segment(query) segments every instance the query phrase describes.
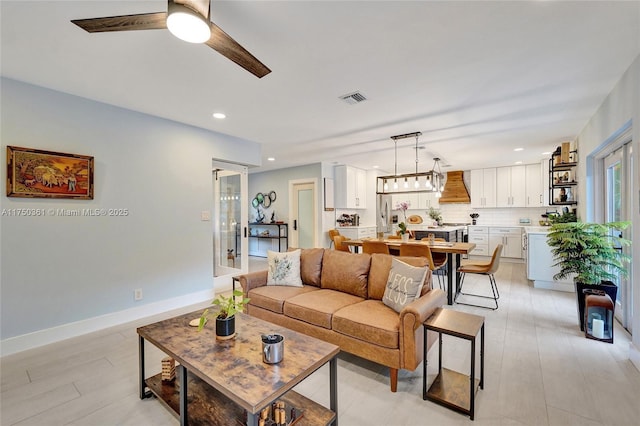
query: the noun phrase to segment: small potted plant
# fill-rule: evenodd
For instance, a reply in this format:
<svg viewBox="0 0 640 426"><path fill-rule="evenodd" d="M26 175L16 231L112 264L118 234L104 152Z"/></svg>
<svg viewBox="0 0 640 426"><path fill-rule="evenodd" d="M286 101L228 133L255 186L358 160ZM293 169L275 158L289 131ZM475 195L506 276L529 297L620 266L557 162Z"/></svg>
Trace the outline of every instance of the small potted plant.
<svg viewBox="0 0 640 426"><path fill-rule="evenodd" d="M610 280L614 280L619 276L627 276L625 265L631 259L621 250L625 246L630 245L630 241L622 237L622 231L629 226L630 222L611 222L602 224L579 222L557 222L552 225L548 234L547 240L556 261L553 266L560 266L560 271L554 275L554 279L561 279L573 276L576 288L580 326L584 332L584 318L585 290L603 290L615 303L617 292L617 285Z"/></svg>
<svg viewBox="0 0 640 426"><path fill-rule="evenodd" d="M427 212L428 216L433 220L434 220L434 225L439 226L441 225L443 219L441 214L440 211L432 207L431 206Z"/></svg>
<svg viewBox="0 0 640 426"><path fill-rule="evenodd" d="M250 298L243 298L243 293L239 290L235 290L229 298L219 294L211 303L219 308L215 313L216 325L216 338L223 340L231 338L235 336L235 314L242 311L245 305L249 302ZM207 309L201 314L198 330L200 330L207 324L209 317L209 309ZM239 300L235 298L240 298Z"/></svg>

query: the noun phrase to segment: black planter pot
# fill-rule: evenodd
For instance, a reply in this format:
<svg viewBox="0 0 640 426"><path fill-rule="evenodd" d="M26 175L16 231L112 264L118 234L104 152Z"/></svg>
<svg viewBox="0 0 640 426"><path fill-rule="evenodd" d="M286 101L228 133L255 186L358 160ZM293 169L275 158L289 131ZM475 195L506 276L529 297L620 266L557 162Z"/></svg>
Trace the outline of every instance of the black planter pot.
<svg viewBox="0 0 640 426"><path fill-rule="evenodd" d="M600 285L590 284L586 284L578 282L575 283L576 287L578 312L580 325L580 330L584 331L585 290L588 292L591 290L602 290L610 297L613 302L614 310L615 308L615 303L617 295L617 287L612 281L602 281Z"/></svg>
<svg viewBox="0 0 640 426"><path fill-rule="evenodd" d="M226 318L216 318L216 336L222 338L227 338L232 337L235 333L235 316L231 316Z"/></svg>

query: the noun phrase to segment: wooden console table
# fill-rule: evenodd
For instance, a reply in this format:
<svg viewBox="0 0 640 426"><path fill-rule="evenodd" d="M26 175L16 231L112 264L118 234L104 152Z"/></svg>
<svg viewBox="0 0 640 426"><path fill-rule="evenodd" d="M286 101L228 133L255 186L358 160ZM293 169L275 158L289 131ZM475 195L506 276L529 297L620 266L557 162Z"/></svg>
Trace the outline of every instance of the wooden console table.
<svg viewBox="0 0 640 426"><path fill-rule="evenodd" d="M470 420L474 420L475 406L475 394L478 388L483 389L484 383L484 317L447 309L437 308L433 314L423 325L424 336L423 353L424 358L423 367L423 399L432 401L470 416ZM471 351L471 367L469 376L442 367L442 333L470 341ZM427 330L438 331L439 348L438 353L438 374L429 388L427 388ZM480 379L475 379L475 342L479 331L480 333Z"/></svg>
<svg viewBox="0 0 640 426"><path fill-rule="evenodd" d="M213 324L200 331L188 325L192 319L200 317L202 310L138 328L139 340L139 383L141 400L154 395L180 419L180 424L239 425L257 426L260 411L277 399L303 411L303 416L296 425L337 425L337 356L340 347L322 341L241 313L236 314L236 337L230 340L216 341ZM290 389L327 363L330 369L330 410ZM145 339L178 362L175 382L163 382L160 374L146 379L145 366ZM262 360L261 334L282 334L285 339L284 359L279 364L265 364Z"/></svg>

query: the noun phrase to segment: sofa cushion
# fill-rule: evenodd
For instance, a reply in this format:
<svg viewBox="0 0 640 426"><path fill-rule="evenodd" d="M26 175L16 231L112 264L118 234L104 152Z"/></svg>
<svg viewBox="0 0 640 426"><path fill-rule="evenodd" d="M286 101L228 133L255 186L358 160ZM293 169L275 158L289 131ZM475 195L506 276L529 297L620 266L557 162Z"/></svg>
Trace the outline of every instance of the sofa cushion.
<svg viewBox="0 0 640 426"><path fill-rule="evenodd" d="M408 304L420 297L421 290L428 271L428 266L416 267L403 262L395 258L392 261L392 266L390 271L386 288L382 301L386 305L398 312L400 312Z"/></svg>
<svg viewBox="0 0 640 426"><path fill-rule="evenodd" d="M285 301L283 311L286 316L328 329L331 329L332 314L337 311L347 306L363 301L364 299L353 295L333 290L325 289L304 293L288 299Z"/></svg>
<svg viewBox="0 0 640 426"><path fill-rule="evenodd" d="M267 285L277 285L302 287L303 283L301 278L300 267L300 256L301 252L300 249L283 253L267 250L268 266Z"/></svg>
<svg viewBox="0 0 640 426"><path fill-rule="evenodd" d="M392 259L395 258L413 266L421 267L429 265L427 259L422 257L397 257L379 253L372 255L368 286L368 298L379 300L383 298L392 264ZM428 272L421 293L422 296L431 289L431 274Z"/></svg>
<svg viewBox="0 0 640 426"><path fill-rule="evenodd" d="M367 298L367 286L371 255L367 254L356 254L333 250L325 250L322 262L321 288L335 290L363 298Z"/></svg>
<svg viewBox="0 0 640 426"><path fill-rule="evenodd" d="M359 303L350 305L339 310L333 315L332 326L333 331L367 342L388 348L395 349L399 347L399 314L378 300L367 300Z"/></svg>
<svg viewBox="0 0 640 426"><path fill-rule="evenodd" d="M248 295L251 305L257 306L262 308L279 314L283 314L283 307L285 300L289 299L295 296L312 291L318 291L317 287L305 285L301 287L281 286L260 286L249 291Z"/></svg>
<svg viewBox="0 0 640 426"><path fill-rule="evenodd" d="M321 283L322 263L324 252L324 248L311 248L309 249L302 249L300 257L300 270L302 282L309 285L320 287Z"/></svg>

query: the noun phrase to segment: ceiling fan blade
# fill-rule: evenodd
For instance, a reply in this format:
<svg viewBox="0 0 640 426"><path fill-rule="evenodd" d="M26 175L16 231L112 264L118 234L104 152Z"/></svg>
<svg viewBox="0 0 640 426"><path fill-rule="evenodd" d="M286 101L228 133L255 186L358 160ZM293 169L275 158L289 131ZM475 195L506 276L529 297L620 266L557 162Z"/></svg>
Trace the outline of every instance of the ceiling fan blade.
<svg viewBox="0 0 640 426"><path fill-rule="evenodd" d="M204 43L259 78L261 78L272 71L256 58L214 23L210 23L211 31L211 38Z"/></svg>
<svg viewBox="0 0 640 426"><path fill-rule="evenodd" d="M166 12L160 12L156 13L151 13L131 15L84 19L71 20L71 22L90 33L101 32L139 30L162 29L166 29Z"/></svg>

